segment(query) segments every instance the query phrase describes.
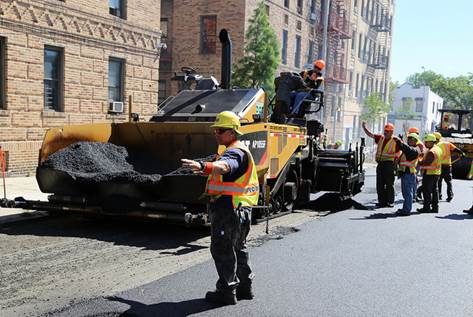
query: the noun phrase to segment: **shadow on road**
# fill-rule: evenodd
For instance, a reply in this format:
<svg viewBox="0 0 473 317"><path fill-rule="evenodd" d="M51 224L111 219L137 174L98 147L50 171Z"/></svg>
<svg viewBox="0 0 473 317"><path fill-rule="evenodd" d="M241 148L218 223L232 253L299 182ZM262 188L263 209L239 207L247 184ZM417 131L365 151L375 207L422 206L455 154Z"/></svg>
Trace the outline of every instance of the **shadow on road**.
<svg viewBox="0 0 473 317"><path fill-rule="evenodd" d="M209 228L205 227L201 228L187 228L183 226L173 225L155 222L137 222L126 220L94 219L87 219L79 217L69 216L58 216L56 217L47 217L33 221L13 223L0 225L0 234L15 236L26 235L54 237L71 237L92 239L107 242L111 242L117 245L121 245L137 247L150 250L162 250L167 253L168 249L181 248L175 253L183 254L206 248L205 246L191 244L192 242L209 235Z"/></svg>
<svg viewBox="0 0 473 317"><path fill-rule="evenodd" d="M435 217L439 219L456 220L469 220L473 219L473 215L467 214L451 214L441 217L437 216Z"/></svg>
<svg viewBox="0 0 473 317"><path fill-rule="evenodd" d="M359 203L352 199L341 200L339 194L333 193L326 193L317 199L310 202L301 207L304 209L308 209L318 211L324 211L337 212L346 210L350 209L369 210L373 209L369 207Z"/></svg>
<svg viewBox="0 0 473 317"><path fill-rule="evenodd" d="M130 305L130 308L126 311L120 314L121 317L134 317L141 316L139 317L172 316L187 316L199 313L218 308L219 306L211 304L202 298L178 302L164 302L155 304L147 305L139 302L118 297L107 297L106 299Z"/></svg>
<svg viewBox="0 0 473 317"><path fill-rule="evenodd" d="M359 218L350 218L350 220L364 220L383 219L393 218L402 217L407 217L396 214L395 212L391 212L389 213L375 213L365 217ZM411 212L410 216L421 214L418 212Z"/></svg>

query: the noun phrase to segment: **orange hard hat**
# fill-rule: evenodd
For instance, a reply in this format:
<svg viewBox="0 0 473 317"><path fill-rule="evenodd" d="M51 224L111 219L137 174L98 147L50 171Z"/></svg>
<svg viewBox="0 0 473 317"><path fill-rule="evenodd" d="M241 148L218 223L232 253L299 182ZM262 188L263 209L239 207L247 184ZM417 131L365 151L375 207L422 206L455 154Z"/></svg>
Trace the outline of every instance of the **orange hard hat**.
<svg viewBox="0 0 473 317"><path fill-rule="evenodd" d="M394 125L391 123L387 123L384 128L384 131L394 131Z"/></svg>
<svg viewBox="0 0 473 317"><path fill-rule="evenodd" d="M314 67L316 67L322 70L323 69L325 68L325 61L320 59L321 60L317 60L313 63Z"/></svg>
<svg viewBox="0 0 473 317"><path fill-rule="evenodd" d="M410 129L409 127L408 133L414 133L419 134L419 129L416 127L411 127Z"/></svg>

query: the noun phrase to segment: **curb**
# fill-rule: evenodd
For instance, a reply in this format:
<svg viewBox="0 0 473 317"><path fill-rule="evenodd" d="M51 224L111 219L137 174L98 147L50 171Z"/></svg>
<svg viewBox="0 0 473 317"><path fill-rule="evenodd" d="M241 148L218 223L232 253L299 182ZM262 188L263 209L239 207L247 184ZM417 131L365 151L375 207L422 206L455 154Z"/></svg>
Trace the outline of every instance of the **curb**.
<svg viewBox="0 0 473 317"><path fill-rule="evenodd" d="M29 220L44 217L49 215L50 214L46 211L37 211L33 210L29 211L26 211L22 209L14 208L0 208L0 224L4 224L17 222ZM3 215L2 214L2 210L8 210L13 212Z"/></svg>

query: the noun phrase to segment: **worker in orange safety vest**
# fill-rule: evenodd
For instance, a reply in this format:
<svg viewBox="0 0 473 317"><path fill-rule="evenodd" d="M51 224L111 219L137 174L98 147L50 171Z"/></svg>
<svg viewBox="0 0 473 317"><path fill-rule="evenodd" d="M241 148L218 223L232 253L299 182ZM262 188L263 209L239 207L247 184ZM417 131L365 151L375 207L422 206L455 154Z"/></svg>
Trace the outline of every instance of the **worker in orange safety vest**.
<svg viewBox="0 0 473 317"><path fill-rule="evenodd" d="M441 149L442 153L441 158L441 174L438 182L439 200L443 199L442 198L442 183L444 179L447 185L447 202L450 202L453 198L452 173L452 162L451 158L453 153L457 153L462 156L466 155L462 150L458 148L453 144L446 141L442 141L442 135L438 132L434 132L437 142L437 146Z"/></svg>
<svg viewBox="0 0 473 317"><path fill-rule="evenodd" d="M190 169L199 174L208 175L206 191L209 198L209 213L211 224L211 243L210 250L213 257L219 278L216 284L216 290L207 292L206 299L211 302L224 305L232 305L242 299L253 299L252 282L254 275L250 266L248 252L246 248L246 239L250 229L251 217L251 207L257 205L259 196L259 185L255 162L248 148L237 139L243 134L240 130L240 118L234 113L230 111L223 111L217 115L215 123L212 125L217 143L225 147L224 151L215 162L201 162L182 158L182 166Z"/></svg>
<svg viewBox="0 0 473 317"><path fill-rule="evenodd" d="M362 127L366 135L374 139L377 145L376 158L377 165L376 172L376 187L378 199L377 207L381 208L386 207L393 207L395 194L394 192L395 170L395 160L399 158L400 154L400 151L393 136L394 130L394 124L388 123L385 125L383 134L374 134L370 132L366 126L366 122L362 121Z"/></svg>

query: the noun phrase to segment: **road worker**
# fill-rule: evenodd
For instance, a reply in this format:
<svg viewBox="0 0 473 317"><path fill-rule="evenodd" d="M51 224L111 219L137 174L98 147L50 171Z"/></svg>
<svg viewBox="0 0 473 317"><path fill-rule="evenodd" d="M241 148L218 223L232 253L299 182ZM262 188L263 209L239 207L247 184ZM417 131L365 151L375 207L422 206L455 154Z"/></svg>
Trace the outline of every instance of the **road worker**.
<svg viewBox="0 0 473 317"><path fill-rule="evenodd" d="M291 116L299 117L301 113L301 107L304 99L309 99L316 98L313 89L319 89L324 81L322 71L325 67L325 62L322 60L316 60L313 64L313 69L309 70L305 70L300 73L300 75L304 82L307 88L302 91L293 92L291 95L292 103Z"/></svg>
<svg viewBox="0 0 473 317"><path fill-rule="evenodd" d="M400 154L399 149L393 136L394 129L394 125L390 123L387 123L384 128L384 134L373 134L367 129L365 120L362 123L362 127L366 135L374 139L377 144L376 159L377 164L376 175L376 187L378 198L377 207L383 208L384 207L394 207L394 191L395 169L394 161L398 158Z"/></svg>
<svg viewBox="0 0 473 317"><path fill-rule="evenodd" d="M424 203L423 208L416 209L419 212L432 213L438 213L438 182L441 172L441 167L440 158L442 154L441 150L436 144L436 138L434 134L427 134L424 138L424 143L427 149L427 151L424 156L423 160L418 163L422 172L422 188Z"/></svg>
<svg viewBox="0 0 473 317"><path fill-rule="evenodd" d="M408 131L409 134L414 133L418 135L416 146L419 148L420 152L420 157L418 158L422 158L425 148L424 144L421 142L420 137L420 132L418 128L416 127L410 127ZM416 175L416 180L414 188L413 187L414 192L413 196L415 201L419 201L419 200L421 197L421 191L418 190L418 182L417 177ZM418 166L417 168L417 172L419 170Z"/></svg>
<svg viewBox="0 0 473 317"><path fill-rule="evenodd" d="M396 211L396 214L403 216L407 216L411 214L413 199L415 192L417 164L421 151L417 146L419 136L415 133L409 133L407 139L407 145L400 138L394 137L397 145L402 152L399 161L399 165L398 172L401 179L401 183L402 193L404 200L402 208Z"/></svg>
<svg viewBox="0 0 473 317"><path fill-rule="evenodd" d="M252 156L248 149L238 139L242 134L240 130L240 119L236 114L230 111L223 111L217 115L215 123L212 125L218 144L226 147L223 153L216 161L204 163L187 159L182 159L182 166L192 169L196 173L208 175L206 192L209 197L209 213L211 225L211 253L214 260L219 278L216 284L216 290L207 292L206 299L211 302L224 305L231 305L236 304L237 300L248 299L253 299L252 282L254 275L250 266L248 253L246 247L246 239L250 229L251 217L251 207L258 204L259 190L258 178L255 164Z"/></svg>
<svg viewBox="0 0 473 317"><path fill-rule="evenodd" d="M437 146L441 149L442 153L441 160L441 174L438 183L439 200L443 199L442 198L442 183L444 179L447 185L447 202L449 202L453 199L452 178L452 161L451 159L452 153L457 153L460 155L465 155L465 153L461 150L451 143L446 141L442 141L442 135L438 132L434 132L437 142Z"/></svg>
<svg viewBox="0 0 473 317"><path fill-rule="evenodd" d="M319 89L322 84L324 80L323 76L322 71L325 67L325 61L320 59L313 62L313 69L311 70L304 70L301 74L302 77L309 88L318 89Z"/></svg>

